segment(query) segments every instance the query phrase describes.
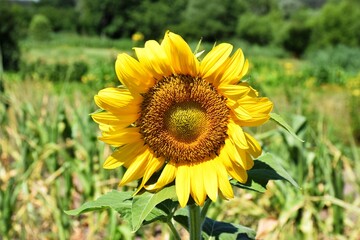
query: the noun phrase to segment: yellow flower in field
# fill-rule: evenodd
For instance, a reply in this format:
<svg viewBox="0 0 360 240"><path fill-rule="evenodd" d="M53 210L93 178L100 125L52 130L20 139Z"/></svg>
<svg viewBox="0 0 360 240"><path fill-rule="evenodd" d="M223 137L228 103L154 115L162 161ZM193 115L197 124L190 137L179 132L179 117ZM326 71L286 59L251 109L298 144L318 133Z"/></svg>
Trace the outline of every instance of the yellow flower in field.
<svg viewBox="0 0 360 240"><path fill-rule="evenodd" d="M141 33L139 32L137 32L133 34L131 38L133 39L131 40L135 42L142 41L144 39L144 35Z"/></svg>
<svg viewBox="0 0 360 240"><path fill-rule="evenodd" d="M117 56L115 67L118 78L126 88L107 88L100 91L95 97L96 104L105 111L91 115L102 131L100 140L118 148L105 162L104 168L111 169L121 166L128 168L119 185L142 178L139 188L151 191L156 191L175 181L176 192L181 206L185 206L191 196L198 205L203 205L207 197L215 201L219 195L227 199L233 198L233 191L229 181L229 176L243 183L247 181L247 170L253 167L252 157L258 157L261 153L261 146L251 135L243 131L242 127L260 125L267 121L273 105L267 98L259 98L257 92L240 79L248 72L248 62L239 48L231 57L232 45L224 43L215 47L199 62L181 36L168 31L161 44L155 41L147 41L144 48L135 48L137 60L124 53ZM160 175L155 183L148 184L148 180L156 171Z"/></svg>

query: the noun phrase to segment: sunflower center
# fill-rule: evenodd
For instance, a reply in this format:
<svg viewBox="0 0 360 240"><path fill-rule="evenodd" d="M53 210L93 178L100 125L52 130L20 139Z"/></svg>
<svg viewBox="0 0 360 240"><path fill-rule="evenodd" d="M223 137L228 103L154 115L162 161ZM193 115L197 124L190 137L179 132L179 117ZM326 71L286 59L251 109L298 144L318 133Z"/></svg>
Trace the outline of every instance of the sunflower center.
<svg viewBox="0 0 360 240"><path fill-rule="evenodd" d="M208 157L218 153L224 142L227 136L227 126L229 118L229 109L226 104L226 100L211 84L200 78L183 75L174 75L164 78L157 82L148 92L143 95L143 101L141 107L140 117L137 123L143 136L144 141L154 153L158 157L163 157L168 161L172 160L179 163L199 162L204 160Z"/></svg>
<svg viewBox="0 0 360 240"><path fill-rule="evenodd" d="M180 141L189 142L196 140L200 135L202 133L205 131L207 123L206 114L199 104L195 102L186 102L184 103L176 104L169 109L165 114L165 126L169 131L170 134Z"/></svg>

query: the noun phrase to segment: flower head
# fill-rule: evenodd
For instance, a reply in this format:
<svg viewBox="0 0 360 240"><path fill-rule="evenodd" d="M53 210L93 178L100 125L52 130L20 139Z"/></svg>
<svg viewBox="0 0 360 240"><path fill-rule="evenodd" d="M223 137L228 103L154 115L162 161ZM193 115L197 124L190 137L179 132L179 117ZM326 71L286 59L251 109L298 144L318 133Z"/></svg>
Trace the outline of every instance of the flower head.
<svg viewBox="0 0 360 240"><path fill-rule="evenodd" d="M249 65L240 48L232 55L232 45L224 43L214 47L200 62L182 37L168 31L160 45L157 41L147 41L144 48L135 48L137 60L124 53L117 56L115 67L117 76L125 88L107 88L100 91L95 97L96 104L105 111L93 114L94 121L98 123L102 133L101 140L117 148L104 164L104 168L111 169L123 166L127 169L119 185L142 178L138 190L144 188L150 191L156 191L175 181L176 191L180 205L185 206L191 196L198 205L202 205L208 196L214 202L219 195L227 199L233 198L233 192L229 180L229 176L243 183L247 181L247 172L253 165L252 157L258 157L261 153L261 146L251 135L243 131L243 126L257 126L267 121L273 105L267 98L258 97L258 93L245 82L241 82L242 77L247 73ZM156 181L149 184L149 180L156 172L159 176Z"/></svg>

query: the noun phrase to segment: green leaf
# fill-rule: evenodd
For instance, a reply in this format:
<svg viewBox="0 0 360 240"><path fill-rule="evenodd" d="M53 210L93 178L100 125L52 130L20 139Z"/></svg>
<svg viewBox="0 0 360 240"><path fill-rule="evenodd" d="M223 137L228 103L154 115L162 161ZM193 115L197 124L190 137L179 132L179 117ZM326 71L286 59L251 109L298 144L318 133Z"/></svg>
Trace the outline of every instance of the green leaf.
<svg viewBox="0 0 360 240"><path fill-rule="evenodd" d="M292 127L288 124L285 121L281 116L275 113L270 113L270 118L274 121L279 125L289 132L292 136L299 140L299 141L304 142L303 140L298 137Z"/></svg>
<svg viewBox="0 0 360 240"><path fill-rule="evenodd" d="M247 239L255 239L256 233L253 229L246 227L241 225L223 222L213 220L209 218L206 218L203 224L202 229L208 239L230 240Z"/></svg>
<svg viewBox="0 0 360 240"><path fill-rule="evenodd" d="M188 230L189 228L188 212L187 208L179 208L175 213L173 217L173 219L183 226L184 228Z"/></svg>
<svg viewBox="0 0 360 240"><path fill-rule="evenodd" d="M111 208L118 212L124 219L130 222L131 212L131 206L132 194L131 192L117 191L114 190L106 194L93 201L85 203L80 207L76 209L72 210L65 211L66 214L71 215L79 215L79 214L91 211L100 210Z"/></svg>
<svg viewBox="0 0 360 240"><path fill-rule="evenodd" d="M155 206L151 212L147 216L142 224L145 225L146 225L155 221L160 221L165 222L169 221L173 213L174 209L178 206L178 202L177 201L173 201L169 199L168 199L164 201Z"/></svg>
<svg viewBox="0 0 360 240"><path fill-rule="evenodd" d="M159 209L154 209L158 204L168 199L177 200L175 189L174 185L163 189L156 193L152 193L146 192L133 198L132 206L131 210L132 218L132 231L136 231L139 229L143 222L148 216L151 212L153 214L152 218L163 215L164 211L159 211Z"/></svg>
<svg viewBox="0 0 360 240"><path fill-rule="evenodd" d="M289 182L297 188L300 188L294 180L280 164L271 154L268 153L263 155L256 160L254 160L254 164L253 168L248 171L248 181L245 183L241 183L235 180L231 180L231 184L237 187L243 188L260 192L266 192L266 186L269 180L285 180Z"/></svg>
<svg viewBox="0 0 360 240"><path fill-rule="evenodd" d="M241 225L223 222L213 220L209 218L206 218L202 226L202 230L204 239L218 239L220 240L255 239L256 233L253 229L248 228ZM174 217L174 220L181 224L184 228L188 229L188 211L184 208L177 211Z"/></svg>

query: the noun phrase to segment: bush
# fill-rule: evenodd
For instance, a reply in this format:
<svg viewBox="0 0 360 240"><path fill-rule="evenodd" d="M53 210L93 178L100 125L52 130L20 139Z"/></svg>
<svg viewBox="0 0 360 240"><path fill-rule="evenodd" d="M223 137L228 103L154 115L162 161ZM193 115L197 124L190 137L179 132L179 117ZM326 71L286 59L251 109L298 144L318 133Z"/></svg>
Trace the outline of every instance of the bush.
<svg viewBox="0 0 360 240"><path fill-rule="evenodd" d="M236 30L237 36L251 43L262 45L266 45L271 43L275 38L275 34L277 34L282 25L282 20L279 15L275 13L273 14L262 15L250 14L246 13L239 18Z"/></svg>
<svg viewBox="0 0 360 240"><path fill-rule="evenodd" d="M138 26L137 30L142 33L148 38L155 39L162 35L166 29L167 16L171 10L170 6L166 5L161 2L157 2L146 0L140 3L138 7L138 11L131 12L131 18L134 22L136 26Z"/></svg>
<svg viewBox="0 0 360 240"><path fill-rule="evenodd" d="M182 22L174 26L174 30L183 36L187 39L198 40L203 37L205 41L213 42L233 37L239 12L242 11L239 1L225 0L215 0L211 1L203 0L199 0L195 1L188 1L186 8L182 10L179 8L179 14L182 18Z"/></svg>
<svg viewBox="0 0 360 240"><path fill-rule="evenodd" d="M355 76L360 68L360 48L353 48L343 45L339 45L335 47L329 47L325 49L310 52L305 55L305 57L309 62L309 66L304 70L304 74L317 79L317 83L320 84L329 83L344 84L347 76Z"/></svg>
<svg viewBox="0 0 360 240"><path fill-rule="evenodd" d="M292 52L295 56L299 56L303 54L307 48L310 39L311 33L311 29L310 27L300 23L291 23L288 27L286 36L283 40L283 47L288 51Z"/></svg>
<svg viewBox="0 0 360 240"><path fill-rule="evenodd" d="M34 15L32 19L30 24L29 29L30 36L37 40L49 40L52 32L52 28L50 22L46 16L39 14L35 15Z"/></svg>
<svg viewBox="0 0 360 240"><path fill-rule="evenodd" d="M351 46L360 46L360 5L358 1L350 0L344 0L339 3L330 2L325 5L322 9L319 16L315 19L314 24L314 30L312 36L312 40L313 46L317 48L330 46L334 46L340 44Z"/></svg>
<svg viewBox="0 0 360 240"><path fill-rule="evenodd" d="M43 59L37 59L36 61L28 62L22 62L20 70L21 70L21 78L29 78L37 80L60 81L81 81L82 77L85 76L88 71L88 64L85 62L80 60L72 62L60 62L50 63Z"/></svg>
<svg viewBox="0 0 360 240"><path fill-rule="evenodd" d="M312 27L310 21L307 19L311 19L310 12L308 11L300 11L290 19L290 22L286 25L282 34L282 38L279 40L284 49L292 53L297 57L302 55L306 50L310 42L312 31Z"/></svg>
<svg viewBox="0 0 360 240"><path fill-rule="evenodd" d="M77 20L75 10L75 8L64 8L49 6L42 6L37 9L38 14L40 14L48 18L51 23L51 26L52 30L56 32L61 31L75 31L77 26Z"/></svg>

